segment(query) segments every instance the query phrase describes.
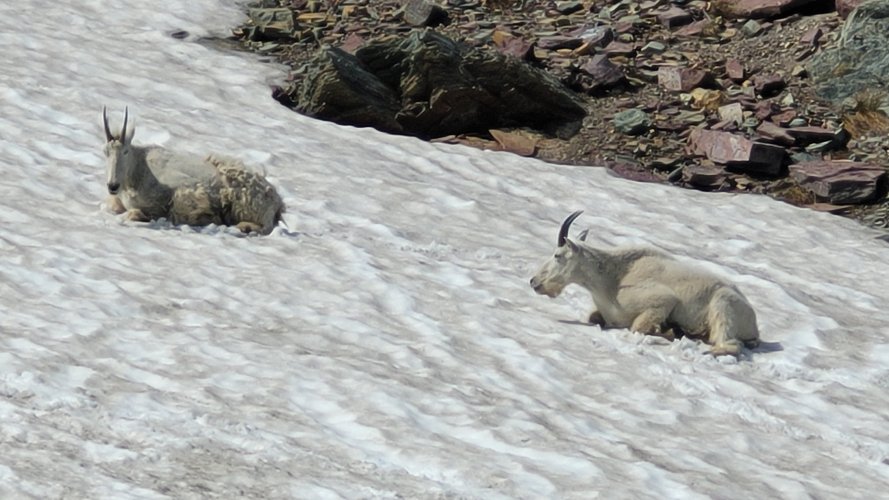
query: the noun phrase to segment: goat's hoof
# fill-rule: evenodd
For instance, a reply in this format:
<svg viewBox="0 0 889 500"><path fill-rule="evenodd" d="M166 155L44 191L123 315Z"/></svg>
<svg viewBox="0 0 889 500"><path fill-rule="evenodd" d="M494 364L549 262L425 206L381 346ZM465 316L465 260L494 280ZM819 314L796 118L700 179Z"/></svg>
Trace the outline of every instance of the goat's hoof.
<svg viewBox="0 0 889 500"><path fill-rule="evenodd" d="M743 341L745 347L749 349L754 349L760 346L760 339L754 339L752 340L747 340Z"/></svg>
<svg viewBox="0 0 889 500"><path fill-rule="evenodd" d="M668 328L660 332L660 334L655 334L671 342L672 342L676 339L676 335L673 328Z"/></svg>
<svg viewBox="0 0 889 500"><path fill-rule="evenodd" d="M240 231L246 234L255 233L262 233L262 226L254 223L244 221L246 222L239 222L236 226Z"/></svg>
<svg viewBox="0 0 889 500"><path fill-rule="evenodd" d="M605 320L600 311L595 311L590 314L588 321L591 325L604 326L605 324Z"/></svg>

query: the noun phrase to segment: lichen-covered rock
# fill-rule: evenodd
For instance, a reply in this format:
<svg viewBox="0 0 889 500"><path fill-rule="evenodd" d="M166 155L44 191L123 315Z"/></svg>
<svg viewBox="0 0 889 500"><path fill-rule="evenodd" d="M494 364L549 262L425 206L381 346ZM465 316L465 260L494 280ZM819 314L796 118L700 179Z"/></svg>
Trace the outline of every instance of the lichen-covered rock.
<svg viewBox="0 0 889 500"><path fill-rule="evenodd" d="M872 0L862 4L849 15L842 28L837 46L814 56L807 70L816 85L816 90L821 97L840 107L845 99L852 98L858 93L875 89L885 89L885 82L889 81L889 0ZM889 98L882 103L889 111Z"/></svg>

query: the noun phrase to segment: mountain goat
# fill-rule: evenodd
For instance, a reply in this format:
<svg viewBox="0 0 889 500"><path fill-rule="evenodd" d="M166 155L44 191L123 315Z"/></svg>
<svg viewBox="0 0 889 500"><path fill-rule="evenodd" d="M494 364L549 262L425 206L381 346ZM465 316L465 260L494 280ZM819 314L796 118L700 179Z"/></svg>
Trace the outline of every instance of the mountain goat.
<svg viewBox="0 0 889 500"><path fill-rule="evenodd" d="M579 284L590 292L596 308L589 317L589 322L608 328L628 328L636 332L673 339L677 333L701 338L713 345L711 355L738 355L743 345L752 348L760 344L755 312L749 302L735 286L709 273L684 264L657 250L642 248L606 250L570 240L567 236L570 225L583 212L577 211L566 218L561 227L554 256L548 260L529 282L536 293L556 298L568 284Z"/></svg>
<svg viewBox="0 0 889 500"><path fill-rule="evenodd" d="M120 134L115 136L110 132L106 111L103 107L103 122L106 139L104 151L107 161L107 187L109 194L107 205L115 213L126 213L126 219L136 221L147 221L167 217L172 223L199 226L214 224L235 226L245 233L269 234L282 218L285 207L274 187L260 174L248 170L244 164L236 159L212 155L202 159L174 154L159 146L136 146L132 144L134 127L127 128L128 110L126 110Z"/></svg>

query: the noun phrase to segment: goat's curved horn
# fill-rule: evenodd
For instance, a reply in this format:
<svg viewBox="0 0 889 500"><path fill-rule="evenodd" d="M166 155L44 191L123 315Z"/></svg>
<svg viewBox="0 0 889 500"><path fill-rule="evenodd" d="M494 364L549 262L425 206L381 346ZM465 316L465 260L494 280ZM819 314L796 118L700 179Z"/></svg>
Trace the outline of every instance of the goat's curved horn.
<svg viewBox="0 0 889 500"><path fill-rule="evenodd" d="M121 130L120 139L123 143L126 137L126 133L128 116L128 107L125 107L125 115L123 123Z"/></svg>
<svg viewBox="0 0 889 500"><path fill-rule="evenodd" d="M113 137L110 131L107 115L106 107L103 106L103 119L104 129L106 136L106 140L109 142L113 140Z"/></svg>
<svg viewBox="0 0 889 500"><path fill-rule="evenodd" d="M584 212L580 210L574 212L565 219L561 226L558 238L558 246L560 247L565 245L566 240L570 226L577 217Z"/></svg>

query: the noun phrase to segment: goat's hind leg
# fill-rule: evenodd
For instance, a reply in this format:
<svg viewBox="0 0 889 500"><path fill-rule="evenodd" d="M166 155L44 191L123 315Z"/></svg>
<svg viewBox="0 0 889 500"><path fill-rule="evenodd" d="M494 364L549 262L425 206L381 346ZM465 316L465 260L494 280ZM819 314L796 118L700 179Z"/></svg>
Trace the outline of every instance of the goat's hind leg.
<svg viewBox="0 0 889 500"><path fill-rule="evenodd" d="M743 346L756 347L759 343L755 313L747 301L737 292L728 288L724 288L715 292L708 306L709 341L713 346L710 352L715 356L729 355L738 356Z"/></svg>

